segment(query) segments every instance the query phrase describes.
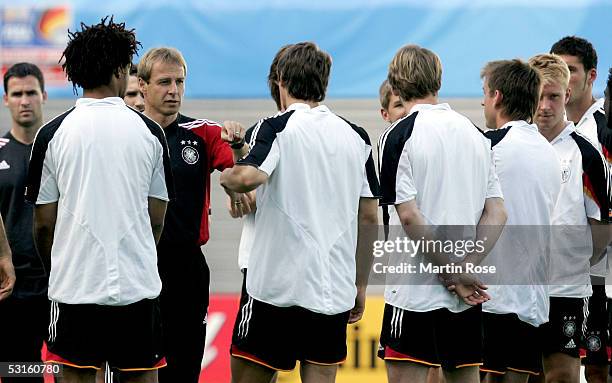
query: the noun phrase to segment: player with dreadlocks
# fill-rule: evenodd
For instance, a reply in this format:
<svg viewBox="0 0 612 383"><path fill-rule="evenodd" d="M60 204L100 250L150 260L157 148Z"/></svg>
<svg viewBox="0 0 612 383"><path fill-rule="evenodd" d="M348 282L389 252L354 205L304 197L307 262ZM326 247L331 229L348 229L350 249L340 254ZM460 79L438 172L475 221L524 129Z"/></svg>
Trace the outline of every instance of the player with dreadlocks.
<svg viewBox="0 0 612 383"><path fill-rule="evenodd" d="M50 268L49 295L51 311L45 362L64 364L63 382L94 382L96 373L106 361L112 370L122 371L122 382L157 382L157 369L165 365L162 348L158 297L161 289L161 281L157 269L156 242L160 239L168 199L174 194L166 142L161 126L124 104L123 98L129 76L130 64L139 44L133 31L107 17L91 27L81 23L81 30L70 33L63 68L76 93L79 86L83 89L83 98L78 99L75 106L43 126L37 134L32 151L26 190L26 201L35 204L34 231L35 241L41 257Z"/></svg>

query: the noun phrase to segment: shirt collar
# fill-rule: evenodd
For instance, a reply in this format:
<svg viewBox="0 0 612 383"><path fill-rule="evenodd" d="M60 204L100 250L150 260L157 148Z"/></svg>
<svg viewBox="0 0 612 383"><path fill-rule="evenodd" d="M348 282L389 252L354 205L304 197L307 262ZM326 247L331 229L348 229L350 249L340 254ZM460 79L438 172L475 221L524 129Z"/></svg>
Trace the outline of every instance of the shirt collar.
<svg viewBox="0 0 612 383"><path fill-rule="evenodd" d="M518 128L526 128L531 130L535 130L537 133L538 129L535 124L530 124L527 122L523 120L513 120L515 121L510 121L506 123L498 129L504 129L509 127Z"/></svg>
<svg viewBox="0 0 612 383"><path fill-rule="evenodd" d="M579 126L582 124L593 115L596 111L602 109L603 111L604 103L604 98L600 98L595 101L584 114L580 119L577 125L575 126Z"/></svg>
<svg viewBox="0 0 612 383"><path fill-rule="evenodd" d="M550 142L552 146L553 145L567 138L572 133L576 130L574 123L571 121L566 121L565 123L566 125L563 131Z"/></svg>
<svg viewBox="0 0 612 383"><path fill-rule="evenodd" d="M416 104L413 106L408 114L409 115L417 111L426 110L451 110L450 104L446 103L440 103L438 104Z"/></svg>
<svg viewBox="0 0 612 383"><path fill-rule="evenodd" d="M314 108L311 108L308 104L296 102L292 104L286 109L286 113L287 111L298 110L313 110L323 112L329 111L329 109L326 105L321 104Z"/></svg>
<svg viewBox="0 0 612 383"><path fill-rule="evenodd" d="M123 99L119 97L107 97L102 99L94 98L79 98L76 102L76 106L87 105L126 105Z"/></svg>

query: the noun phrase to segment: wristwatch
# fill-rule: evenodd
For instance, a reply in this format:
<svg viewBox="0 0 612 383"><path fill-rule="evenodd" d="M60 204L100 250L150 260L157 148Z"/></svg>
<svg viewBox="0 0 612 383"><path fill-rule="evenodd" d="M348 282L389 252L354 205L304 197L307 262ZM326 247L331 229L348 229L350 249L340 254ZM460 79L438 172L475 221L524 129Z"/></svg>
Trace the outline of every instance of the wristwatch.
<svg viewBox="0 0 612 383"><path fill-rule="evenodd" d="M235 150L239 150L240 149L245 145L245 141L244 136L240 141L230 144L230 147Z"/></svg>

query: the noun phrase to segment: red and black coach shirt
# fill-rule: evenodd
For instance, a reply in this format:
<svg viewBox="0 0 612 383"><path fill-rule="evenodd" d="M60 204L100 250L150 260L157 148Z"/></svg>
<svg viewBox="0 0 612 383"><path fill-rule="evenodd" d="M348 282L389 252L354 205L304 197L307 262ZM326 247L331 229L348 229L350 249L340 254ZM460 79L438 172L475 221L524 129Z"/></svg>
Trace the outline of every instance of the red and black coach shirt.
<svg viewBox="0 0 612 383"><path fill-rule="evenodd" d="M209 238L209 226L208 215L210 203L210 192L211 182L210 175L215 169L221 171L234 165L232 151L229 145L221 140L221 125L215 122L203 119L195 119L179 114L176 120L164 129L169 148L171 167L173 173L176 193L174 198L169 203L166 215L164 228L160 242L160 246L172 245L184 247L205 245Z"/></svg>

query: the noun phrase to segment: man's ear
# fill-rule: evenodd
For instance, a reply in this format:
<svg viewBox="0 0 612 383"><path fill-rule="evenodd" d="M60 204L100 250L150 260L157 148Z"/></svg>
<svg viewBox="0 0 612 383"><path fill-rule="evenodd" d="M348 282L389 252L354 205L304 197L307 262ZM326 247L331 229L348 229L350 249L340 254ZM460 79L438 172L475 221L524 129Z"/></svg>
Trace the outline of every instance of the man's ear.
<svg viewBox="0 0 612 383"><path fill-rule="evenodd" d="M389 118L389 114L388 113L384 108L380 108L380 112L382 117L384 121L389 122L390 122Z"/></svg>
<svg viewBox="0 0 612 383"><path fill-rule="evenodd" d="M587 77L587 84L588 82L591 86L594 83L597 77L597 72L596 68L593 68L589 70L586 75Z"/></svg>
<svg viewBox="0 0 612 383"><path fill-rule="evenodd" d="M503 100L503 95L500 91L496 89L494 92L494 105L497 106L501 105L501 104Z"/></svg>
<svg viewBox="0 0 612 383"><path fill-rule="evenodd" d="M146 94L147 89L147 85L148 85L146 81L140 77L138 77L138 81L139 89L143 96L143 98Z"/></svg>
<svg viewBox="0 0 612 383"><path fill-rule="evenodd" d="M118 80L119 79L123 78L129 75L130 67L130 65L127 66L122 68L119 68L115 74L115 76Z"/></svg>

